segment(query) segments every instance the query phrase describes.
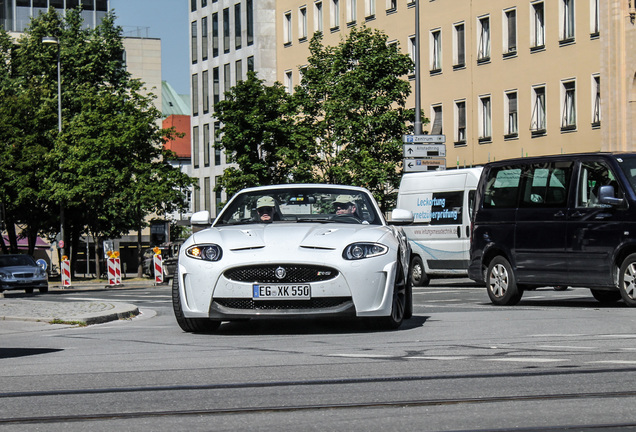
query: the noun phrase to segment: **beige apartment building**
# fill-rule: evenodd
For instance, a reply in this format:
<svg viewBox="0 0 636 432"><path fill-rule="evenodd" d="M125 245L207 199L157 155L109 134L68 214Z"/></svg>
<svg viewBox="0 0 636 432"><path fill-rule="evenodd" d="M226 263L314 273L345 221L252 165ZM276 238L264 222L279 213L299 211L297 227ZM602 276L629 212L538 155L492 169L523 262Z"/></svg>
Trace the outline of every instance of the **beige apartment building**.
<svg viewBox="0 0 636 432"><path fill-rule="evenodd" d="M471 166L512 157L609 150L634 150L634 103L636 99L635 0L420 0L420 48L421 110L431 122L423 127L425 132L446 135L447 168ZM415 0L278 0L276 4L277 30L277 79L291 90L300 82L300 73L309 53L309 42L315 31L323 31L325 44L336 45L354 25L382 29L389 37L390 43L398 43L404 52L414 56L416 43L415 26ZM415 107L414 91L409 101L409 107ZM407 78L415 87L415 74Z"/></svg>

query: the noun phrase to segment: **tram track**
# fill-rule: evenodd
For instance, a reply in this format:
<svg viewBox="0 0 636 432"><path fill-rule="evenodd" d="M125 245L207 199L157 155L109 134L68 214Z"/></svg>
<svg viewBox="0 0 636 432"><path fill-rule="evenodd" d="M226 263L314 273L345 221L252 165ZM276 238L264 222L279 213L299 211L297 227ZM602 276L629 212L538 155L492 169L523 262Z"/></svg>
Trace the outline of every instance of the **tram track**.
<svg viewBox="0 0 636 432"><path fill-rule="evenodd" d="M58 424L70 422L75 423L98 421L172 417L213 416L244 414L266 414L337 410L412 408L443 406L463 406L510 403L553 402L559 401L617 399L636 398L636 390L617 391L570 392L531 394L516 394L470 397L410 398L396 400L332 402L300 404L296 403L285 404L219 407L204 407L196 409L134 410L123 412L90 412L54 415L10 416L0 417L0 425ZM37 403L38 398L62 396L106 395L120 393L138 393L229 390L246 390L270 387L279 387L278 393L284 393L284 388L302 386L359 385L383 383L397 383L457 379L481 379L583 374L622 373L636 372L636 368L614 368L612 369L593 369L533 371L500 373L479 373L435 376L431 375L307 380L189 385L123 387L81 389L4 392L0 394L0 400L23 399L26 404ZM632 423L585 425L572 425L573 430L590 430L608 428L636 428L636 420ZM553 428L550 430L568 430L569 426ZM179 399L177 395L169 399ZM530 428L526 430L540 430Z"/></svg>

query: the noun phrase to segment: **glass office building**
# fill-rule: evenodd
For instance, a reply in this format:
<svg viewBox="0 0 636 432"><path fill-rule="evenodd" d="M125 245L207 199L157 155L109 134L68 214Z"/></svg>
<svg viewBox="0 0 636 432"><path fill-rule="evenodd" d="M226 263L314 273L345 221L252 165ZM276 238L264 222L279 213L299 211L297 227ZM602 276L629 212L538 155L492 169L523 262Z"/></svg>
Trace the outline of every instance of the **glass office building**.
<svg viewBox="0 0 636 432"><path fill-rule="evenodd" d="M41 13L45 13L50 6L63 11L70 9L81 7L85 25L90 28L94 28L105 16L110 8L110 0L0 0L0 26L7 31L12 32L23 32L28 25L31 17L35 17Z"/></svg>

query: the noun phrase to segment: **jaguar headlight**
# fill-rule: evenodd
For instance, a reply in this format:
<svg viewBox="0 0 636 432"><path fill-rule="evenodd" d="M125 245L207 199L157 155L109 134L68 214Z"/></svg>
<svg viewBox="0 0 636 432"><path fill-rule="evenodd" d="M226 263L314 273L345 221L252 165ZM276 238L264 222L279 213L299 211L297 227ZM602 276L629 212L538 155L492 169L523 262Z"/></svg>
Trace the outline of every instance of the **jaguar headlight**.
<svg viewBox="0 0 636 432"><path fill-rule="evenodd" d="M378 243L354 243L349 245L344 249L343 254L343 258L347 260L356 260L378 256L388 253L388 247Z"/></svg>
<svg viewBox="0 0 636 432"><path fill-rule="evenodd" d="M204 260L207 261L219 261L222 257L222 250L220 246L215 244L208 244L206 245L196 245L189 247L186 251L186 255L191 258Z"/></svg>

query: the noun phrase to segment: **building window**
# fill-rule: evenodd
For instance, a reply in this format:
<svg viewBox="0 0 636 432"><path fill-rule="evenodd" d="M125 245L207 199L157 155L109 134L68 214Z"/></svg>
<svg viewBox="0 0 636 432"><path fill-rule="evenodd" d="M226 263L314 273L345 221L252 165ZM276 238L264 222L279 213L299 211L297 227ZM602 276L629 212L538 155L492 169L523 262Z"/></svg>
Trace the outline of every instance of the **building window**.
<svg viewBox="0 0 636 432"><path fill-rule="evenodd" d="M230 17L229 8L225 8L223 11L223 49L224 53L230 53Z"/></svg>
<svg viewBox="0 0 636 432"><path fill-rule="evenodd" d="M441 39L441 30L437 29L430 32L430 73L432 75L441 73L442 69L441 48L442 50Z"/></svg>
<svg viewBox="0 0 636 432"><path fill-rule="evenodd" d="M459 23L454 26L454 51L453 53L454 57L453 61L454 65L454 69L459 69L465 67L465 27L464 23Z"/></svg>
<svg viewBox="0 0 636 432"><path fill-rule="evenodd" d="M197 0L191 0L191 11L196 11L197 9Z"/></svg>
<svg viewBox="0 0 636 432"><path fill-rule="evenodd" d="M197 63L198 59L197 55L198 51L197 38L197 22L195 21L191 23L191 55L192 59L191 59L193 64Z"/></svg>
<svg viewBox="0 0 636 432"><path fill-rule="evenodd" d="M222 155L222 147L221 143L220 138L217 134L220 128L220 122L216 122L214 123L215 141L215 157L214 162L215 166L220 166L222 163L221 157Z"/></svg>
<svg viewBox="0 0 636 432"><path fill-rule="evenodd" d="M545 87L541 86L533 88L533 107L531 123L531 127L530 127L532 136L536 136L545 135L546 131L546 91Z"/></svg>
<svg viewBox="0 0 636 432"><path fill-rule="evenodd" d="M367 20L373 19L375 18L376 10L376 0L365 0L365 16Z"/></svg>
<svg viewBox="0 0 636 432"><path fill-rule="evenodd" d="M357 0L346 0L347 10L346 9L347 17L347 24L350 26L355 25L357 18Z"/></svg>
<svg viewBox="0 0 636 432"><path fill-rule="evenodd" d="M292 94L293 90L293 77L292 72L293 71L289 70L285 72L285 79L284 86L288 94Z"/></svg>
<svg viewBox="0 0 636 432"><path fill-rule="evenodd" d="M191 84L192 88L192 115L194 116L198 116L199 112L198 111L198 77L197 73L192 75L192 80Z"/></svg>
<svg viewBox="0 0 636 432"><path fill-rule="evenodd" d="M323 32L323 3L320 1L314 3L314 30L317 32Z"/></svg>
<svg viewBox="0 0 636 432"><path fill-rule="evenodd" d="M506 121L505 130L505 134L504 138L509 139L518 137L518 95L516 91L505 92L505 115Z"/></svg>
<svg viewBox="0 0 636 432"><path fill-rule="evenodd" d="M561 18L560 22L561 32L561 37L560 44L567 44L573 42L575 38L575 21L574 0L561 0L560 7Z"/></svg>
<svg viewBox="0 0 636 432"><path fill-rule="evenodd" d="M531 29L532 33L531 44L531 52L534 51L541 50L545 48L545 27L544 6L544 2L532 3L532 18Z"/></svg>
<svg viewBox="0 0 636 432"><path fill-rule="evenodd" d="M466 145L466 101L456 101L455 104L455 145Z"/></svg>
<svg viewBox="0 0 636 432"><path fill-rule="evenodd" d="M219 32L218 13L213 13L212 16L212 53L213 57L217 57L219 54Z"/></svg>
<svg viewBox="0 0 636 432"><path fill-rule="evenodd" d="M590 38L595 39L599 37L599 0L590 0Z"/></svg>
<svg viewBox="0 0 636 432"><path fill-rule="evenodd" d="M562 96L562 114L561 131L570 131L576 129L576 85L575 81L563 81L561 86Z"/></svg>
<svg viewBox="0 0 636 432"><path fill-rule="evenodd" d="M220 100L220 84L219 69L220 68L217 67L213 68L213 103L215 107L217 105Z"/></svg>
<svg viewBox="0 0 636 432"><path fill-rule="evenodd" d="M198 133L199 127L194 125L192 133L192 141L193 145L192 152L192 163L194 168L199 168L199 137Z"/></svg>
<svg viewBox="0 0 636 432"><path fill-rule="evenodd" d="M299 9L299 39L302 41L306 40L308 35L307 26L307 10L305 6L304 6Z"/></svg>
<svg viewBox="0 0 636 432"><path fill-rule="evenodd" d="M250 72L254 72L255 68L255 63L254 56L249 56L247 59L247 71Z"/></svg>
<svg viewBox="0 0 636 432"><path fill-rule="evenodd" d="M517 49L517 36L516 13L516 9L512 9L504 12L503 39L503 54L504 58L516 55Z"/></svg>
<svg viewBox="0 0 636 432"><path fill-rule="evenodd" d="M215 179L215 210L217 215L222 209L222 194L221 190L216 190L216 185L220 184L220 180L221 176L216 176Z"/></svg>
<svg viewBox="0 0 636 432"><path fill-rule="evenodd" d="M231 87L231 68L229 62L228 64L224 64L224 93L230 91Z"/></svg>
<svg viewBox="0 0 636 432"><path fill-rule="evenodd" d="M417 52L417 43L416 38L414 35L409 37L409 54L414 64L416 63L418 53ZM415 76L415 68L413 67L414 68L409 71L409 78L414 78Z"/></svg>
<svg viewBox="0 0 636 432"><path fill-rule="evenodd" d="M292 12L288 11L284 14L283 26L284 26L283 30L284 44L289 45L287 44L291 44L292 38L292 20L291 13Z"/></svg>
<svg viewBox="0 0 636 432"><path fill-rule="evenodd" d="M209 124L204 124L203 127L203 146L204 162L204 166L209 168L210 164L210 129Z"/></svg>
<svg viewBox="0 0 636 432"><path fill-rule="evenodd" d="M437 105L432 107L432 113L433 121L431 129L431 134L435 135L439 135L443 134L442 110L442 105Z"/></svg>
<svg viewBox="0 0 636 432"><path fill-rule="evenodd" d="M478 64L488 62L490 61L490 24L489 17L482 17L478 19L478 53L477 60Z"/></svg>
<svg viewBox="0 0 636 432"><path fill-rule="evenodd" d="M599 128L601 124L601 101L600 80L600 76L595 74L592 78L592 128Z"/></svg>
<svg viewBox="0 0 636 432"><path fill-rule="evenodd" d="M243 75L242 60L240 59L235 62L235 82L238 83L242 81L243 81Z"/></svg>
<svg viewBox="0 0 636 432"><path fill-rule="evenodd" d="M203 110L203 114L207 114L209 111L209 74L207 70L202 72L202 94Z"/></svg>
<svg viewBox="0 0 636 432"><path fill-rule="evenodd" d="M253 7L253 0L246 0L246 13L247 35L247 45L249 46L253 45L254 41L254 30Z"/></svg>
<svg viewBox="0 0 636 432"><path fill-rule="evenodd" d="M202 37L202 44L201 48L202 56L202 60L207 60L208 58L208 18L203 16L202 21L202 31L201 29Z"/></svg>
<svg viewBox="0 0 636 432"><path fill-rule="evenodd" d="M241 36L242 31L241 8L241 4L237 3L234 7L234 15L235 37L235 50L241 49L242 45L242 34Z"/></svg>
<svg viewBox="0 0 636 432"><path fill-rule="evenodd" d="M491 100L490 96L483 96L479 98L479 104L480 108L479 113L479 141L480 143L492 141L492 130L491 107Z"/></svg>
<svg viewBox="0 0 636 432"><path fill-rule="evenodd" d="M340 5L339 0L331 0L331 31L335 31L339 30L340 22Z"/></svg>
<svg viewBox="0 0 636 432"><path fill-rule="evenodd" d="M397 0L386 0L386 10L387 14L389 13L393 13L397 11Z"/></svg>
<svg viewBox="0 0 636 432"><path fill-rule="evenodd" d="M211 210L210 206L211 190L211 186L210 177L205 177L204 180L204 192L203 190L204 196L203 198L204 202L204 210L208 211L209 213Z"/></svg>
<svg viewBox="0 0 636 432"><path fill-rule="evenodd" d="M195 184L193 188L193 212L196 212L200 210L200 179L196 178L195 180Z"/></svg>

